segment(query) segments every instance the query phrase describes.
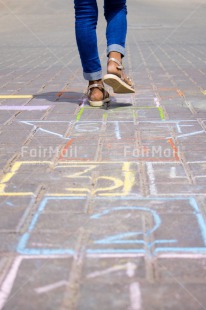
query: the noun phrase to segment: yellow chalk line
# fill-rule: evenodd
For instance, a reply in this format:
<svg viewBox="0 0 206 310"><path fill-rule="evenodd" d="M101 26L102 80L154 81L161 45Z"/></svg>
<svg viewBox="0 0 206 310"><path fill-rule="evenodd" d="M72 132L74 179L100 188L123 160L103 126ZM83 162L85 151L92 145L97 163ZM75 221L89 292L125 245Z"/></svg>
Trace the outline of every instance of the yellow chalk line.
<svg viewBox="0 0 206 310"><path fill-rule="evenodd" d="M32 95L0 95L0 99L25 99L34 98L34 96Z"/></svg>
<svg viewBox="0 0 206 310"><path fill-rule="evenodd" d="M30 192L15 192L17 193L13 192L5 192L1 193L0 191L0 197L3 196L35 196L34 193Z"/></svg>
<svg viewBox="0 0 206 310"><path fill-rule="evenodd" d="M18 172L20 168L24 163L29 164L48 164L52 162L48 161L27 161L29 162L17 161L19 162L15 162L11 168L10 172L6 173L0 181L0 196L4 195L8 195L11 196L11 193L8 193L4 192L6 188L7 184L14 175ZM33 193L26 193L28 194L23 193L19 193L20 197L22 195L30 195ZM18 195L16 194L14 193L14 195Z"/></svg>
<svg viewBox="0 0 206 310"><path fill-rule="evenodd" d="M22 163L23 162L16 162L12 167L10 172L8 173L2 178L0 186L0 193L4 192L6 186L5 182L6 184L15 174L19 169L21 167Z"/></svg>
<svg viewBox="0 0 206 310"><path fill-rule="evenodd" d="M122 167L122 171L124 174L125 179L124 180L124 187L123 194L125 195L129 195L130 192L135 183L135 174L131 169L131 163L127 162L124 162L124 163Z"/></svg>
<svg viewBox="0 0 206 310"><path fill-rule="evenodd" d="M74 193L54 193L49 195L56 196L76 196L75 192L80 196L85 196L90 192L94 195L99 193L99 196L109 196L128 195L132 188L135 183L135 173L131 169L131 163L127 162L122 162L123 166L122 165L122 170L124 177L124 182L118 178L107 176L101 176L96 179L98 180L102 179L110 181L114 184L108 187L98 188L92 191L87 188L67 188L65 189ZM19 162L14 163L11 169L8 173L4 175L0 182L0 196L26 196L35 195L31 192L5 192L6 187L8 183L11 179L20 169L22 165L27 164L50 164L50 161L29 161L25 162L21 161L17 161ZM84 167L88 168L83 171L75 173L72 175L68 175L68 177L88 177L81 175L89 171L90 171L96 167L96 165L85 165L85 163L80 167ZM123 191L120 193L105 193L105 191L111 191L121 187L123 186ZM71 166L76 166L78 165L72 163ZM66 167L68 165L62 165ZM93 162L96 164L98 162Z"/></svg>

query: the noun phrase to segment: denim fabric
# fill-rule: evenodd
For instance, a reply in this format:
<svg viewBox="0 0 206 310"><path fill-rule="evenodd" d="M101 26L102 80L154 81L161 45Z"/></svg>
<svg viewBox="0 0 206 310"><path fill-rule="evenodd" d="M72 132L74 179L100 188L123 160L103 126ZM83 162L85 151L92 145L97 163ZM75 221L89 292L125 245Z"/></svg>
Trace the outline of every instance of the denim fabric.
<svg viewBox="0 0 206 310"><path fill-rule="evenodd" d="M102 71L98 51L96 29L98 18L98 11L97 0L74 0L75 14L75 29L77 44L80 56L83 69L83 75L86 80L97 80L102 78ZM124 57L125 51L125 44L127 29L127 21L126 17L127 13L126 0L104 0L104 15L106 19L107 23L106 35L107 41L107 54L112 51L120 52Z"/></svg>

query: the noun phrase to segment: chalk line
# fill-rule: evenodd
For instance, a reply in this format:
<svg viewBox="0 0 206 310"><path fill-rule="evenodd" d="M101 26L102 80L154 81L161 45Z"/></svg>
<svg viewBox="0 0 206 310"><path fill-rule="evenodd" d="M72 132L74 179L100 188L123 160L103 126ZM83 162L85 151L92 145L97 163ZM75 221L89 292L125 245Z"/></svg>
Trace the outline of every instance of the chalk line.
<svg viewBox="0 0 206 310"><path fill-rule="evenodd" d="M149 178L150 184L149 182L150 194L153 195L157 195L157 190L155 182L155 177L152 163L151 162L147 162L146 164L147 168L147 173Z"/></svg>
<svg viewBox="0 0 206 310"><path fill-rule="evenodd" d="M8 106L0 106L0 110L7 111L29 111L40 110L38 111L45 110L46 110L51 107L49 106L10 106L6 105Z"/></svg>
<svg viewBox="0 0 206 310"><path fill-rule="evenodd" d="M18 270L23 258L22 256L17 256L19 257L16 257L9 272L8 273L1 287L0 294L0 310L3 309L4 306L12 289Z"/></svg>
<svg viewBox="0 0 206 310"><path fill-rule="evenodd" d="M63 280L52 284L37 288L35 290L36 293L41 294L54 290L60 287L64 286L68 284L68 281Z"/></svg>
<svg viewBox="0 0 206 310"><path fill-rule="evenodd" d="M131 310L141 310L142 308L142 299L141 295L140 286L138 282L134 282L130 284L130 296Z"/></svg>
<svg viewBox="0 0 206 310"><path fill-rule="evenodd" d="M112 267L105 270L94 272L87 275L87 278L95 278L99 276L101 276L117 271L126 269L127 265L119 265Z"/></svg>

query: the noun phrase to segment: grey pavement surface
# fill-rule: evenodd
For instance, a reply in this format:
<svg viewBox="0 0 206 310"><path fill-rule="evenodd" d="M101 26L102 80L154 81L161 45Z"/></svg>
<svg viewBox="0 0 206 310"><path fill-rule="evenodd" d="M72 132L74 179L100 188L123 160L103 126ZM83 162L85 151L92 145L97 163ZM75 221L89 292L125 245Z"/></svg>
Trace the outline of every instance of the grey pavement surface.
<svg viewBox="0 0 206 310"><path fill-rule="evenodd" d="M0 0L0 34L1 38L0 57L0 231L0 309L11 310L55 309L100 310L154 310L158 309L197 310L206 309L206 92L206 48L205 29L206 1L128 0L128 24L127 53L124 63L130 76L135 82L136 93L132 95L113 95L110 108L90 108L82 97L87 85L83 79L74 37L73 1L41 0ZM99 23L98 27L99 49L104 72L106 68L106 53L105 24L102 7L103 1L99 1Z"/></svg>

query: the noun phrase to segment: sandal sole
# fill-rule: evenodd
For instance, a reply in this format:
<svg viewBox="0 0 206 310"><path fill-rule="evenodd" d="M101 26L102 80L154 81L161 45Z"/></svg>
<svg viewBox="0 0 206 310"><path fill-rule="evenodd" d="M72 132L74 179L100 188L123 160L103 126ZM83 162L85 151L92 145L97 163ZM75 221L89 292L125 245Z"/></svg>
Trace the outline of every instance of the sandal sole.
<svg viewBox="0 0 206 310"><path fill-rule="evenodd" d="M135 90L131 87L125 82L122 79L115 75L111 74L106 74L103 79L104 83L105 83L111 87L113 88L113 92L116 93L122 94L131 93L135 93Z"/></svg>
<svg viewBox="0 0 206 310"><path fill-rule="evenodd" d="M90 105L90 106L95 107L100 107L104 105L104 103L106 103L110 102L110 98L106 98L106 99L99 101L94 101L88 100Z"/></svg>

